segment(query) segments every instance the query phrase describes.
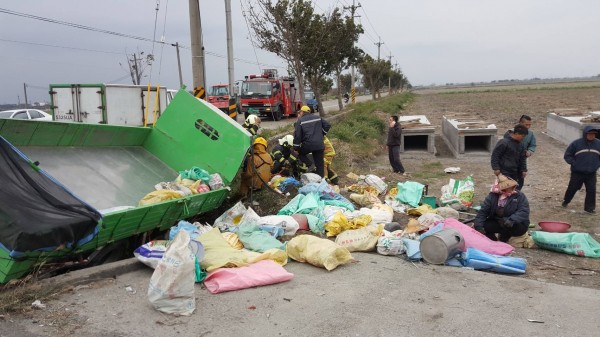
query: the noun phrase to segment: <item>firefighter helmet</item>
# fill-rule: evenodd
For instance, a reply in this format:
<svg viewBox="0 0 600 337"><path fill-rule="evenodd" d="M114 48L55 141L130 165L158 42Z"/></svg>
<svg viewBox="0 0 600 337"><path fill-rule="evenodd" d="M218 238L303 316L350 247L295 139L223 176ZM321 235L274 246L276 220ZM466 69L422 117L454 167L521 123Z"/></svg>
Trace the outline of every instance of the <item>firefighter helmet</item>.
<svg viewBox="0 0 600 337"><path fill-rule="evenodd" d="M266 147L264 148L267 148L268 144L265 138L261 137L257 137L254 141L254 145L260 144Z"/></svg>
<svg viewBox="0 0 600 337"><path fill-rule="evenodd" d="M252 114L250 116L249 114L247 118L246 119L246 123L248 123L250 125L260 125L260 123L261 121L259 116Z"/></svg>
<svg viewBox="0 0 600 337"><path fill-rule="evenodd" d="M306 105L305 105L301 107L300 111L305 112L306 112L310 113L311 111L310 107Z"/></svg>
<svg viewBox="0 0 600 337"><path fill-rule="evenodd" d="M278 140L280 145L284 146L287 142L288 146L292 146L293 145L294 137L291 135L286 135Z"/></svg>

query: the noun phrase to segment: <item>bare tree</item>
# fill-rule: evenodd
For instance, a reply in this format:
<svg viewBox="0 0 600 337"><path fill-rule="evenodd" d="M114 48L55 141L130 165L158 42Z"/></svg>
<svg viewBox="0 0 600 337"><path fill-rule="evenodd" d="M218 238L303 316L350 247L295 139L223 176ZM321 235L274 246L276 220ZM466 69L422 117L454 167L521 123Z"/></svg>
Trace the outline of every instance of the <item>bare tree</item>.
<svg viewBox="0 0 600 337"><path fill-rule="evenodd" d="M137 52L127 56L127 60L128 70L130 74L132 81L134 85L141 85L141 80L144 76L144 73L147 68L152 65L153 60L154 62L154 57L151 53L144 56L145 52L141 52ZM123 68L123 64L119 62L119 65Z"/></svg>

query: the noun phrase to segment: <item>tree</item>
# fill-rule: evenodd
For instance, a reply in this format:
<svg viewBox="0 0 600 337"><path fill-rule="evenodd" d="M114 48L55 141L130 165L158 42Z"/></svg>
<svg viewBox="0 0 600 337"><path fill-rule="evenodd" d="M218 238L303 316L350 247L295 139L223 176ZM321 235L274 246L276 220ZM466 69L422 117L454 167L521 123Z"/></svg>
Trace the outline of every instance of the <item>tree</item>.
<svg viewBox="0 0 600 337"><path fill-rule="evenodd" d="M363 62L359 66L359 70L363 76L363 82L366 88L368 88L371 92L373 100L377 99L377 94L382 87L386 84L387 77L391 70L391 62L382 59L378 60L374 60L371 56L367 55L363 58Z"/></svg>
<svg viewBox="0 0 600 337"><path fill-rule="evenodd" d="M351 89L351 74L343 74L339 76L338 87L339 87L341 92L349 92Z"/></svg>
<svg viewBox="0 0 600 337"><path fill-rule="evenodd" d="M299 83L309 83L315 93L315 97L319 102L319 112L323 114L320 83L323 79L330 75L346 60L352 57L358 51L353 47L363 29L356 25L351 18L342 15L341 11L337 8L327 15L315 13L310 0L284 0L278 1L273 4L271 0L256 0L254 6L250 6L248 17L249 24L255 34L258 47L274 53L286 60L291 71L297 78ZM303 98L304 87L300 87L300 93Z"/></svg>
<svg viewBox="0 0 600 337"><path fill-rule="evenodd" d="M152 65L154 58L152 54L148 54L144 57L144 51L140 52L134 53L131 56L127 55L128 68L133 84L137 85L141 84L141 80L144 76L144 72L148 67ZM123 66L120 62L119 65Z"/></svg>

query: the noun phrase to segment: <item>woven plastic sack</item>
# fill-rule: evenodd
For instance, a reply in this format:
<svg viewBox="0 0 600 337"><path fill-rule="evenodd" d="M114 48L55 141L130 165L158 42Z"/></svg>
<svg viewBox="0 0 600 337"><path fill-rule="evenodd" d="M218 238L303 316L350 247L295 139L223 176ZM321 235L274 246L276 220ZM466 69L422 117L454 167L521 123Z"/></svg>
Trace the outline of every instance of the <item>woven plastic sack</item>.
<svg viewBox="0 0 600 337"><path fill-rule="evenodd" d="M397 184L398 188L398 193L395 198L401 202L416 207L418 206L423 195L424 185L417 182L409 181L402 183L400 182Z"/></svg>
<svg viewBox="0 0 600 337"><path fill-rule="evenodd" d="M554 233L539 231L532 231L531 235L536 245L544 249L585 257L600 258L600 243L594 240L590 234L574 232L570 233Z"/></svg>
<svg viewBox="0 0 600 337"><path fill-rule="evenodd" d="M298 235L288 242L287 249L288 256L293 260L304 263L305 262L318 267L322 267L330 271L341 265L345 264L353 260L351 253L345 248L329 240L320 238L310 235Z"/></svg>
<svg viewBox="0 0 600 337"><path fill-rule="evenodd" d="M336 237L335 243L347 249L351 252L356 251L370 251L374 250L379 238L383 231L384 225L381 224L376 226L369 226L354 230L348 230L343 232Z"/></svg>

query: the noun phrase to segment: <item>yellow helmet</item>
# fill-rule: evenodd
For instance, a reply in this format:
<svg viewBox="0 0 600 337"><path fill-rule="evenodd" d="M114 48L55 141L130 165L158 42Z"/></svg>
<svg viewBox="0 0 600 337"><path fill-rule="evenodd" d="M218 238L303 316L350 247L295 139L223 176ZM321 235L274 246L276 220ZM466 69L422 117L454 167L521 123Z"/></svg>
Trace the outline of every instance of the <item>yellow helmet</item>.
<svg viewBox="0 0 600 337"><path fill-rule="evenodd" d="M267 140L265 138L261 137L257 137L254 141L254 145L260 144L264 146L265 146L266 149L268 146Z"/></svg>
<svg viewBox="0 0 600 337"><path fill-rule="evenodd" d="M305 105L301 107L300 111L305 112L309 112L310 114L311 110L310 107L306 105Z"/></svg>

